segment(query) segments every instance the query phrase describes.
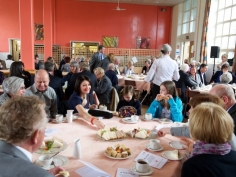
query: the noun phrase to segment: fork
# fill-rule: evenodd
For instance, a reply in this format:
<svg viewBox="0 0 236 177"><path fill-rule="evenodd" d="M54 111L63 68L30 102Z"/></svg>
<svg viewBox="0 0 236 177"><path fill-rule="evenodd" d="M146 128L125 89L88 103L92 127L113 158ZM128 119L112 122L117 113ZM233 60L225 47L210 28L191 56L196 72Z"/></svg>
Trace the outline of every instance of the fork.
<svg viewBox="0 0 236 177"><path fill-rule="evenodd" d="M53 160L50 165L53 165L55 168L56 166L54 162Z"/></svg>

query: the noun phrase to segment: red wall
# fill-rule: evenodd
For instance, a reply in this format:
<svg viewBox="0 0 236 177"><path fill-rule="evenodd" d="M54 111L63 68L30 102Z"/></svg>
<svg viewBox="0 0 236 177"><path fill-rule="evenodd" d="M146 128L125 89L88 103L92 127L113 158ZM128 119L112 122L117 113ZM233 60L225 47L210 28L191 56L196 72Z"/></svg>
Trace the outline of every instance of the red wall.
<svg viewBox="0 0 236 177"><path fill-rule="evenodd" d="M119 41L118 48L136 48L136 36L151 37L151 48L155 48L161 46L161 44L170 42L170 29L171 23L172 7L166 7L166 12L161 12L160 7L154 6L149 6L130 4L120 4L120 7L127 9L124 11L117 11L113 10L118 5L114 3L106 3L88 2L57 0L56 3L55 13L56 29L56 44L63 46L69 46L70 40L91 41L97 41L102 42L102 35L113 36L119 36Z"/></svg>
<svg viewBox="0 0 236 177"><path fill-rule="evenodd" d="M18 0L0 0L0 52L8 52L9 50L8 38L19 38L20 33L19 28L19 9Z"/></svg>
<svg viewBox="0 0 236 177"><path fill-rule="evenodd" d="M55 13L54 11L55 18L53 23L54 29L54 43L63 46L69 46L71 40L86 41L97 41L102 42L102 35L111 36L119 36L119 41L118 48L136 48L136 36L151 37L151 48L159 48L164 43L169 43L170 41L171 18L172 14L172 7L165 7L167 12L161 12L160 7L156 6L149 6L130 4L120 4L120 8L126 8L126 11L116 11L111 9L116 8L117 4L113 3L84 2L72 0L55 0ZM8 52L8 38L20 38L19 33L19 11L18 0L0 0L0 22L1 26L0 35L0 52ZM34 0L34 17L35 23L43 23L43 0ZM36 41L37 44L43 44L43 41Z"/></svg>

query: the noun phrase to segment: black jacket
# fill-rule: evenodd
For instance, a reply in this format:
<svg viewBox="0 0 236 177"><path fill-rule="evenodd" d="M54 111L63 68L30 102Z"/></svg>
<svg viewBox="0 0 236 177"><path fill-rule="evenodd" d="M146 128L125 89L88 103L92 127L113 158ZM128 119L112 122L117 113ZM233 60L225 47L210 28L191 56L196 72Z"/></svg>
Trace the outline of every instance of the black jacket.
<svg viewBox="0 0 236 177"><path fill-rule="evenodd" d="M95 83L97 82L96 76L88 70L85 70L79 73L76 73L71 76L70 81L68 84L67 89L66 87L65 93L68 98L71 96L74 91L74 88L76 80L80 75L83 75L89 77L89 78L91 82L91 88L90 92L91 94L94 90Z"/></svg>
<svg viewBox="0 0 236 177"><path fill-rule="evenodd" d="M192 80L188 74L183 72L181 69L179 72L180 77L178 81L175 81L176 87L176 88L180 88L181 89L181 93L180 97L183 103L187 103L187 100L185 95L186 95L185 93L188 88L187 87L193 88L191 87L197 86L197 82L194 80Z"/></svg>
<svg viewBox="0 0 236 177"><path fill-rule="evenodd" d="M108 78L105 74L101 80L96 82L94 90L96 92L98 99L101 105L102 104L106 104L106 105L110 103L110 97L112 88L112 84L109 78Z"/></svg>
<svg viewBox="0 0 236 177"><path fill-rule="evenodd" d="M108 66L110 62L110 61L107 57L103 59L98 65L98 67L100 67L104 69L104 73L105 72L108 70Z"/></svg>
<svg viewBox="0 0 236 177"><path fill-rule="evenodd" d="M101 58L100 57L99 59L100 55L99 56L100 52L96 52L92 57L92 58L89 64L90 66L90 70L93 74L93 70L98 67L99 63L101 62ZM102 54L104 59L107 57L103 54Z"/></svg>
<svg viewBox="0 0 236 177"><path fill-rule="evenodd" d="M198 73L200 76L201 82L205 85L207 85L208 84L206 80L206 74L204 73L203 75L204 81L204 83L202 79L202 75L199 68Z"/></svg>
<svg viewBox="0 0 236 177"><path fill-rule="evenodd" d="M49 73L50 83L49 81L49 86L53 88L57 96L57 108L59 108L60 101L62 101L64 96L64 92L63 91L61 82L61 78L57 77L58 76L54 76L50 74Z"/></svg>
<svg viewBox="0 0 236 177"><path fill-rule="evenodd" d="M234 129L234 133L236 136L236 102L228 111L228 112L232 118L234 122L234 126L235 124Z"/></svg>

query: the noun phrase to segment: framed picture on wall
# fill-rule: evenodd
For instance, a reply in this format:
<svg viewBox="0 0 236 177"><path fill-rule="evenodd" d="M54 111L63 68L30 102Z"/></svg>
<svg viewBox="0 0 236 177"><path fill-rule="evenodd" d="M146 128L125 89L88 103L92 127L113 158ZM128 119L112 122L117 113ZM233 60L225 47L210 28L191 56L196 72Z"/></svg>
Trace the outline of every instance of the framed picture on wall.
<svg viewBox="0 0 236 177"><path fill-rule="evenodd" d="M118 36L103 36L103 45L104 47L113 48L117 48L118 46Z"/></svg>
<svg viewBox="0 0 236 177"><path fill-rule="evenodd" d="M143 49L149 49L150 47L150 37L145 38L147 37L142 37L141 40L140 48Z"/></svg>
<svg viewBox="0 0 236 177"><path fill-rule="evenodd" d="M35 24L34 28L35 32L35 40L44 40L44 26L41 24Z"/></svg>

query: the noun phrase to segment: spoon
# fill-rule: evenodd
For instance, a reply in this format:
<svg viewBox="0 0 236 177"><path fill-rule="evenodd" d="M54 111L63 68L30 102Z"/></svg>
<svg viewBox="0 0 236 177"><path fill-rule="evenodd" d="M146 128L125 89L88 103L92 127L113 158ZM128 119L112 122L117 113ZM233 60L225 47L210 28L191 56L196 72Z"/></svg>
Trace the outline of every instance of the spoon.
<svg viewBox="0 0 236 177"><path fill-rule="evenodd" d="M49 160L55 156L60 153L60 151L56 153L47 159Z"/></svg>

